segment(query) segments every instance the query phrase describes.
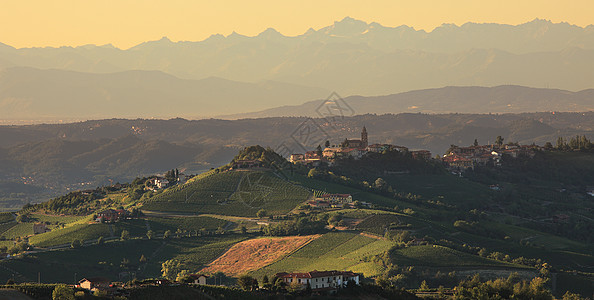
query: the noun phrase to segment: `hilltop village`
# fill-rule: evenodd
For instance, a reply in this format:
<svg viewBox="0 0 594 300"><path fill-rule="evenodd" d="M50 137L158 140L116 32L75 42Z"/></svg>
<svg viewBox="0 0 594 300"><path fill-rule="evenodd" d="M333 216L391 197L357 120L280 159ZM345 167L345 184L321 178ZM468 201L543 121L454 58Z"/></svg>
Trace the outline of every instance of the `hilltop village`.
<svg viewBox="0 0 594 300"><path fill-rule="evenodd" d="M431 160L432 156L431 152L427 150L410 150L407 147L395 145L378 143L369 145L368 140L368 133L366 127L363 127L360 139L345 139L340 145L333 145L327 140L325 144L325 148L318 146L316 150L309 151L302 153L291 154L289 160L291 163L315 167L325 162L329 167L335 164L337 160L344 158L352 158L356 160L360 159L365 155L369 153L384 153L388 151L394 151L402 153L408 153L415 159ZM485 166L489 164L500 167L503 155L508 155L514 158L521 156L534 157L536 151L542 151L546 148L535 145L521 145L517 143L513 143L503 144L503 138L498 137L495 144L487 145L480 145L475 141L474 145L467 147L463 147L452 145L443 156L437 156L435 159L442 161L449 170L455 173L468 169L472 169L477 166Z"/></svg>
<svg viewBox="0 0 594 300"><path fill-rule="evenodd" d="M381 153L388 151L409 152L414 158L423 159L431 159L431 152L427 150L419 150L409 151L408 147L386 144L368 144L368 134L365 125L362 130L360 139L345 139L340 145L331 145L329 141L326 141L324 150L320 144L317 149L313 151L308 151L304 153L291 154L288 160L292 163L313 166L318 166L323 162L328 163L331 167L337 159L350 157L358 160L368 153Z"/></svg>

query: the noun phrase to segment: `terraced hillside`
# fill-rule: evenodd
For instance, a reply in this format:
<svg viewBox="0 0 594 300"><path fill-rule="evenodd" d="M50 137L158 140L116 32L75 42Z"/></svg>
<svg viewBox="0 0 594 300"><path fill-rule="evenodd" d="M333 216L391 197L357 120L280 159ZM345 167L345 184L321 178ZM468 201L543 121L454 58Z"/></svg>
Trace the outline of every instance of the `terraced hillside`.
<svg viewBox="0 0 594 300"><path fill-rule="evenodd" d="M292 184L275 176L272 172L262 171L231 171L220 173L213 173L183 185L174 187L154 196L146 201L143 206L143 210L158 211L221 214L233 216L243 216L250 217L255 216L258 210L264 209L271 213L278 214L286 213L307 199L310 194L306 189Z"/></svg>

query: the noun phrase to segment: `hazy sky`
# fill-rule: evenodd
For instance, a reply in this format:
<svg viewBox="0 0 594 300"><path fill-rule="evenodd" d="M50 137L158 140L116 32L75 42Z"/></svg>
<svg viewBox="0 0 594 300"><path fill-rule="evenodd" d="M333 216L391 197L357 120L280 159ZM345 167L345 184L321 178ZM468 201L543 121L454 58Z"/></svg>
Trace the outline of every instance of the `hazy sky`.
<svg viewBox="0 0 594 300"><path fill-rule="evenodd" d="M285 35L300 35L310 28L319 29L347 16L392 27L404 24L429 31L444 23L488 22L511 24L520 24L539 18L585 26L593 23L594 0L586 0L389 0L366 1L356 0L263 0L203 1L181 0L0 0L0 42L17 47L50 46L74 46L88 44L112 44L121 48L128 48L144 41L157 39L167 35L172 41L185 40L193 41L202 40L215 33L227 35L234 31L246 35L255 35L269 27L275 28Z"/></svg>

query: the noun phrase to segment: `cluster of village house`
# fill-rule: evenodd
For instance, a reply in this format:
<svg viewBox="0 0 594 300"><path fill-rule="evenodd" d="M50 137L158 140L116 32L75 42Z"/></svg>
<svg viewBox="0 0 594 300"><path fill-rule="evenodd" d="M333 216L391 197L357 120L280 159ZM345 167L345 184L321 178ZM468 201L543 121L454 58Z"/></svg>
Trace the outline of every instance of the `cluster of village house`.
<svg viewBox="0 0 594 300"><path fill-rule="evenodd" d="M303 289L309 286L313 292L335 291L340 288L345 287L349 281L359 285L361 275L350 271L319 271L315 270L310 272L300 273L295 272L291 273L282 272L275 275L276 277L281 279L286 285ZM112 283L109 279L102 277L94 277L92 278L84 278L80 280L76 286L90 291L103 290L108 292L113 291L118 287L118 284ZM189 276L194 284L207 285L208 276L203 274L191 274ZM156 279L147 284L156 285L167 285L172 283L165 279Z"/></svg>
<svg viewBox="0 0 594 300"><path fill-rule="evenodd" d="M160 176L156 176L149 179L149 183L147 186L147 190L157 191L157 190L166 188L172 184L169 180ZM177 179L177 184L183 184L192 177L179 172Z"/></svg>
<svg viewBox="0 0 594 300"><path fill-rule="evenodd" d="M335 145L327 147L320 152L318 151L308 151L304 153L292 154L290 155L289 160L291 163L315 166L319 165L322 161L332 165L337 158L351 157L355 159L359 159L369 152L380 153L387 151L391 151L410 152L414 158L425 159L431 159L431 154L429 150L422 150L410 151L406 147L387 144L368 144L368 134L366 128L363 127L360 139L346 139L342 145L337 146Z"/></svg>
<svg viewBox="0 0 594 300"><path fill-rule="evenodd" d="M333 146L327 147L321 151L310 151L303 153L291 154L288 160L292 163L316 166L323 162L332 165L337 158L351 157L355 159L359 159L368 153L382 153L385 151L390 151L409 152L415 159L423 159L427 160L431 159L431 152L427 150L421 150L409 151L407 147L387 144L376 144L368 145L368 136L366 128L363 127L360 139L347 139L341 146ZM453 147L450 152L443 156L441 159L448 168L452 170L463 170L481 165L485 165L491 161L495 165L500 165L502 156L507 155L515 158L521 155L534 156L537 150L542 150L542 148L536 145L517 145L513 144L501 145L481 145L466 147Z"/></svg>
<svg viewBox="0 0 594 300"><path fill-rule="evenodd" d="M541 147L534 145L515 145L511 144L505 145L498 145L481 145L466 147L452 147L448 153L442 157L442 161L452 170L463 170L476 167L474 166L483 166L490 162L497 166L501 165L501 160L503 155L508 155L515 158L522 155L533 157L538 150L542 150Z"/></svg>

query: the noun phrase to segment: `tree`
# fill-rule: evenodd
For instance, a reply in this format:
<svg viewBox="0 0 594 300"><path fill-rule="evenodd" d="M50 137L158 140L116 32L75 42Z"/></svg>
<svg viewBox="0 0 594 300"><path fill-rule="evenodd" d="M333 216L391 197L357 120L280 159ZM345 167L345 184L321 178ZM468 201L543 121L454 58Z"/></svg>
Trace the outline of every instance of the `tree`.
<svg viewBox="0 0 594 300"><path fill-rule="evenodd" d="M424 280L423 280L420 286L419 290L422 291L428 291L429 289L429 287L426 281Z"/></svg>
<svg viewBox="0 0 594 300"><path fill-rule="evenodd" d="M147 262L147 258L143 255L145 254L142 254L139 260L140 263L143 264Z"/></svg>
<svg viewBox="0 0 594 300"><path fill-rule="evenodd" d="M97 245L101 245L104 244L104 238L105 237L101 236L97 239Z"/></svg>
<svg viewBox="0 0 594 300"><path fill-rule="evenodd" d="M474 139L474 143L473 144L474 146L478 146L479 144L477 139Z"/></svg>
<svg viewBox="0 0 594 300"><path fill-rule="evenodd" d="M255 279L252 277L248 275L243 275L238 278L237 282L242 289L246 291L250 291L253 290L253 284Z"/></svg>
<svg viewBox="0 0 594 300"><path fill-rule="evenodd" d="M242 225L241 228L241 232L242 234L246 234L247 233L247 229L245 225Z"/></svg>
<svg viewBox="0 0 594 300"><path fill-rule="evenodd" d="M497 144L500 148L503 144L504 138L501 136L497 136L496 139L495 144Z"/></svg>
<svg viewBox="0 0 594 300"><path fill-rule="evenodd" d="M387 182L382 178L377 178L374 183L375 188L379 189L379 190L383 191L387 190L388 186Z"/></svg>
<svg viewBox="0 0 594 300"><path fill-rule="evenodd" d="M264 209L260 209L257 213L257 217L259 218L263 218L267 216L267 211Z"/></svg>
<svg viewBox="0 0 594 300"><path fill-rule="evenodd" d="M322 156L323 152L321 145L318 145L316 148L316 153L318 156Z"/></svg>
<svg viewBox="0 0 594 300"><path fill-rule="evenodd" d="M120 237L122 241L125 241L129 239L130 237L130 233L126 230L122 230L121 235L121 237Z"/></svg>
<svg viewBox="0 0 594 300"><path fill-rule="evenodd" d="M264 275L262 279L262 284L263 288L270 290L272 286L269 279L267 275Z"/></svg>
<svg viewBox="0 0 594 300"><path fill-rule="evenodd" d="M185 269L183 270L182 270L177 274L176 279L177 282L185 282L189 279L189 275L192 273L189 270Z"/></svg>
<svg viewBox="0 0 594 300"><path fill-rule="evenodd" d="M154 232L152 230L148 230L146 234L146 235L149 240L153 240L152 239L154 236Z"/></svg>
<svg viewBox="0 0 594 300"><path fill-rule="evenodd" d="M572 293L569 291L567 291L563 296L562 300L579 300L584 299L581 297L577 294Z"/></svg>
<svg viewBox="0 0 594 300"><path fill-rule="evenodd" d="M315 168L311 168L313 169L310 169L307 176L309 177L307 178L314 178L318 176L319 174L320 176L320 171L319 171Z"/></svg>
<svg viewBox="0 0 594 300"><path fill-rule="evenodd" d="M171 235L171 231L169 230L167 230L164 232L163 239L168 239Z"/></svg>
<svg viewBox="0 0 594 300"><path fill-rule="evenodd" d="M176 279L178 274L182 271L183 267L182 263L179 260L173 259L165 261L162 265L161 271L163 277L169 279L167 280L173 281Z"/></svg>
<svg viewBox="0 0 594 300"><path fill-rule="evenodd" d="M65 285L57 285L54 289L52 293L52 299L55 300L73 300L75 299L73 290L69 287Z"/></svg>
<svg viewBox="0 0 594 300"><path fill-rule="evenodd" d="M324 145L325 145L325 149L326 148L330 147L330 144L329 140L327 140Z"/></svg>

